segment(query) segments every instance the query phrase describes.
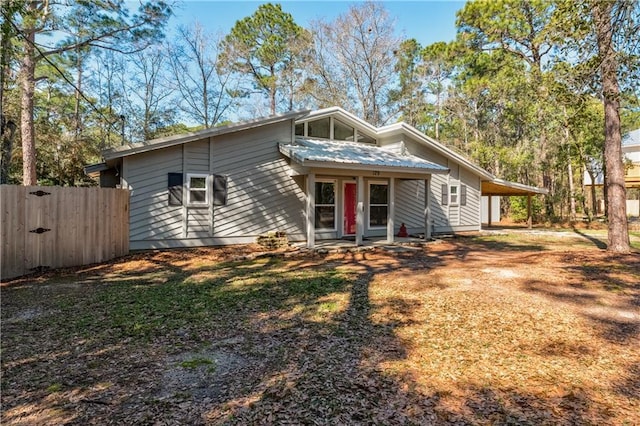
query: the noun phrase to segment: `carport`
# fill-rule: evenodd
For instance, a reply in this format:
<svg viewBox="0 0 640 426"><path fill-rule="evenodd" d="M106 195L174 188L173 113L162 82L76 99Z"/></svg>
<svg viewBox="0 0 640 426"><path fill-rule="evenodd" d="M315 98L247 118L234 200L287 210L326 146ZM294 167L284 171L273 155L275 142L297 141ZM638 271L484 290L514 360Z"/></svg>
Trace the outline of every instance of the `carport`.
<svg viewBox="0 0 640 426"><path fill-rule="evenodd" d="M494 179L490 181L481 181L481 196L489 196L488 211L488 222L487 226L491 228L492 222L492 209L491 196L527 196L527 225L530 230L532 227L532 218L531 197L535 195L544 195L548 194L548 190L543 188L535 187L499 179Z"/></svg>

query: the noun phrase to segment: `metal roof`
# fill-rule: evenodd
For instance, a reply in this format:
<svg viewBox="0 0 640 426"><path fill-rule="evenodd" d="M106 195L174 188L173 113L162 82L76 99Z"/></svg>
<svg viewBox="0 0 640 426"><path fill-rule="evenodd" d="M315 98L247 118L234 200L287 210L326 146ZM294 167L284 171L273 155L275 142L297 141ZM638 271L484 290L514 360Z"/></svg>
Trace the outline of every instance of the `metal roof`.
<svg viewBox="0 0 640 426"><path fill-rule="evenodd" d="M448 173L448 168L409 154L394 153L374 145L352 142L343 142L305 138L296 138L296 144L279 144L280 152L303 166L314 167L313 166L358 169L375 167L397 171L436 173Z"/></svg>

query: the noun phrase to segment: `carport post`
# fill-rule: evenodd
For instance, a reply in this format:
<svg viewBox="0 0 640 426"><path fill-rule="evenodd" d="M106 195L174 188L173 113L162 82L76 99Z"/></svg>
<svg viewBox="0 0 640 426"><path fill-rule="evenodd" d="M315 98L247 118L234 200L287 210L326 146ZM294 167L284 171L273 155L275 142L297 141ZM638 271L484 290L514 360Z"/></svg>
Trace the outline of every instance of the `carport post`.
<svg viewBox="0 0 640 426"><path fill-rule="evenodd" d="M532 217L531 198L531 194L528 194L527 197L527 219L528 229L532 229Z"/></svg>
<svg viewBox="0 0 640 426"><path fill-rule="evenodd" d="M488 194L488 219L487 228L490 228L492 224L492 195L490 194Z"/></svg>

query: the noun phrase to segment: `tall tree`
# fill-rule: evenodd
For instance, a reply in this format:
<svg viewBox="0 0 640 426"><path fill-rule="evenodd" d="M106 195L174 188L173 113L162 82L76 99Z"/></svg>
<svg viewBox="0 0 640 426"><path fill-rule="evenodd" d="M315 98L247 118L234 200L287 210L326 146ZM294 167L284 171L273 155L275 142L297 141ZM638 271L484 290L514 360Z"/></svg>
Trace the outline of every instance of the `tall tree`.
<svg viewBox="0 0 640 426"><path fill-rule="evenodd" d="M105 49L95 52L91 66L93 71L88 77L88 84L97 101L98 117L97 123L100 143L100 149L124 143L123 133L125 133L127 104L125 95L128 87L122 87L123 76L128 76L130 72L127 66L127 62L123 56L114 51Z"/></svg>
<svg viewBox="0 0 640 426"><path fill-rule="evenodd" d="M467 3L458 15L459 34L461 39L470 46L480 50L502 50L527 64L531 86L536 88L536 109L537 157L540 161L540 166L542 178L541 182L544 187L551 190L553 185L549 144L550 123L546 108L549 103L549 83L546 68L553 58L558 35L555 16L556 8L553 3L545 0L507 0L503 2L496 2L488 0ZM552 197L546 197L547 215L553 215Z"/></svg>
<svg viewBox="0 0 640 426"><path fill-rule="evenodd" d="M436 139L440 139L440 135L443 115L443 111L448 82L452 76L453 64L450 55L451 46L443 42L437 42L424 48L421 53L422 57L422 71L421 73L424 77L427 96L431 97L430 107L427 110L427 114L432 122L433 133Z"/></svg>
<svg viewBox="0 0 640 426"><path fill-rule="evenodd" d="M396 60L394 70L397 74L399 79L399 87L390 91L390 101L398 104L398 109L401 115L401 119L405 122L417 128L421 128L425 108L424 87L421 74L421 54L422 48L418 42L414 39L409 39L401 42L399 49L395 52Z"/></svg>
<svg viewBox="0 0 640 426"><path fill-rule="evenodd" d="M22 41L20 70L21 94L21 134L23 149L23 185L33 185L37 184L36 161L36 138L34 126L34 100L36 76L36 65L41 61L47 61L50 57L69 51L76 51L87 46L120 50L137 50L143 48L141 42L161 35L159 31L170 15L171 11L167 4L161 1L154 1L141 4L138 13L130 17L124 1L77 2L77 6L85 10L84 16L90 18L82 33L55 47L44 47L36 43L36 35L51 33L55 30L72 32L73 26L67 24L72 16L69 12L69 7L63 3L55 3L44 0L34 0L26 2L26 7L20 11L21 19L17 22L11 21Z"/></svg>
<svg viewBox="0 0 640 426"><path fill-rule="evenodd" d="M11 23L14 17L23 5L22 1L10 0L2 3L2 21L0 24L0 184L5 184L9 182L9 171L13 155L17 124L16 108L9 108L9 92L8 88L9 84L13 84L15 79L11 78L12 70L12 65L15 60L15 47L13 41L16 35L15 28Z"/></svg>
<svg viewBox="0 0 640 426"><path fill-rule="evenodd" d="M616 4L612 2L594 1L592 5L593 17L599 55L601 60L600 71L602 82L602 94L604 106L604 122L605 144L604 150L605 166L607 171L605 183L608 196L608 250L617 253L628 253L630 249L626 212L626 201L625 172L622 159L620 111L620 87L618 81L618 65L614 43L614 25L619 24L616 20L616 15L625 13L626 4L620 2Z"/></svg>
<svg viewBox="0 0 640 426"><path fill-rule="evenodd" d="M134 54L132 67L134 71L131 83L133 87L131 93L136 100L133 104L138 124L137 139L145 140L152 139L158 130L172 124L174 120L170 117L175 115L173 110L168 101L173 92L165 83L169 78L167 74L166 63L166 55L160 47L156 46Z"/></svg>
<svg viewBox="0 0 640 426"><path fill-rule="evenodd" d="M254 14L236 22L230 33L225 37L221 44L222 51L218 61L219 66L251 77L254 86L257 91L266 95L269 100L270 109L272 114L276 113L279 93L284 91L287 85L292 80L282 81L291 75L292 68L300 67L301 63L295 59L305 53L309 46L298 41L305 38L305 30L296 24L291 14L284 12L279 4L266 3L259 6Z"/></svg>
<svg viewBox="0 0 640 426"><path fill-rule="evenodd" d="M169 61L172 72L173 86L180 96L177 103L182 112L192 120L207 128L211 127L218 123L232 104L232 99L231 95L236 89L229 70L217 66L219 59L218 47L214 37L206 32L199 22L189 27L179 27L177 39L169 45Z"/></svg>
<svg viewBox="0 0 640 426"><path fill-rule="evenodd" d="M604 2L595 0L585 0L575 3L558 3L558 9L563 17L561 34L565 37L565 47L566 62L570 64L574 79L584 86L584 91L602 99L604 114L604 133L603 167L605 183L604 187L606 210L608 221L608 251L624 253L629 251L629 242L626 212L626 195L621 148L621 126L620 112L622 104L636 99L639 86L640 52L637 35L640 30L640 3L634 1L614 0Z"/></svg>
<svg viewBox="0 0 640 426"><path fill-rule="evenodd" d="M381 125L397 114L389 105L390 93L396 80L395 68L396 60L394 55L399 49L402 40L394 34L394 23L387 11L380 3L367 2L351 6L345 14L339 16L332 22L321 21L314 23L315 57L311 65L314 76L308 88L320 105L334 104L341 98L347 101L354 99L353 109L367 121L376 125ZM327 99L327 94L333 95L342 88L347 91L336 99Z"/></svg>

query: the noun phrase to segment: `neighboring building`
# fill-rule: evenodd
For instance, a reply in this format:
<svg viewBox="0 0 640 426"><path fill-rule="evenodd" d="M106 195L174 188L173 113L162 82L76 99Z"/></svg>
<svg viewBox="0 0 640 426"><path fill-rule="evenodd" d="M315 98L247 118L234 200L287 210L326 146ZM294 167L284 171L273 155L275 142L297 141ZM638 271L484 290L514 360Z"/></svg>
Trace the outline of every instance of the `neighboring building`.
<svg viewBox="0 0 640 426"><path fill-rule="evenodd" d="M101 186L120 186L131 190L130 243L132 249L217 245L254 242L257 236L274 231L284 231L291 241L305 241L312 248L316 240L351 238L359 245L366 237L383 237L392 242L403 222L410 234L446 233L479 230L481 226L481 195L527 195L544 194L545 190L497 179L486 171L403 122L377 128L339 108L335 107L316 111L295 112L111 149L103 153L104 163L86 167L87 173L100 176Z"/></svg>
<svg viewBox="0 0 640 426"><path fill-rule="evenodd" d="M627 188L640 188L640 128L625 135L622 140L622 148L625 158L628 163L625 176L625 180Z"/></svg>
<svg viewBox="0 0 640 426"><path fill-rule="evenodd" d="M627 214L631 216L640 216L640 129L636 129L623 136L622 141L622 150L626 167L625 174L625 185L627 189ZM603 187L604 178L602 172L595 176L593 180L585 170L584 175L584 183L585 187L595 186L596 187ZM604 213L604 203L602 191L598 191L601 198L598 198L598 213ZM587 191L590 195L593 191Z"/></svg>

